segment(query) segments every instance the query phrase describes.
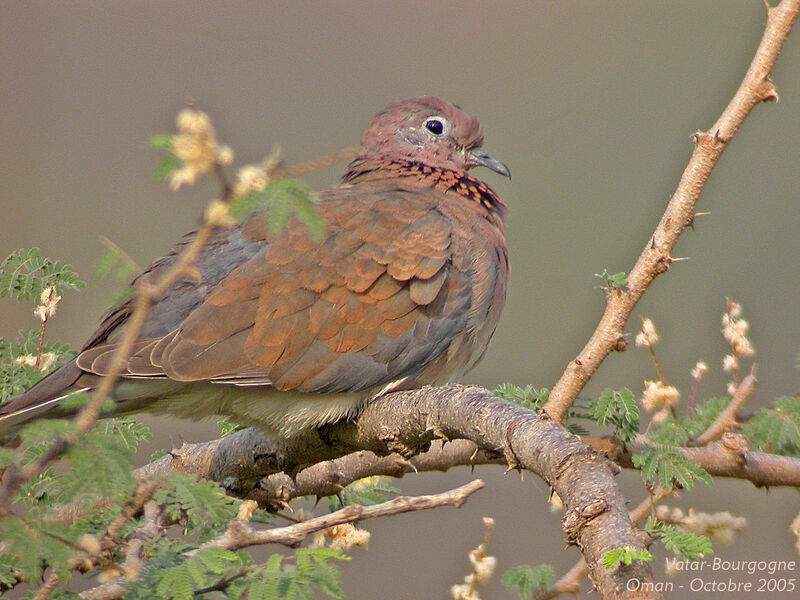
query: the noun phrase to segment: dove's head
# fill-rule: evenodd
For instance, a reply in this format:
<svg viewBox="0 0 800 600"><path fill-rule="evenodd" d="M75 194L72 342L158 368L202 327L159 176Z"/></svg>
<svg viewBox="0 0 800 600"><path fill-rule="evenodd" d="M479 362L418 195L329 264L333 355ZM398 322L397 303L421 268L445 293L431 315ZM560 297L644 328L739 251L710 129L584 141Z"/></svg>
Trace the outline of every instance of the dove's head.
<svg viewBox="0 0 800 600"><path fill-rule="evenodd" d="M475 166L482 166L510 178L510 173L507 167L481 150L483 135L478 121L455 105L431 96L409 99L392 104L377 115L362 138L362 145L366 155L381 156L411 160L420 164L434 167L466 171Z"/></svg>

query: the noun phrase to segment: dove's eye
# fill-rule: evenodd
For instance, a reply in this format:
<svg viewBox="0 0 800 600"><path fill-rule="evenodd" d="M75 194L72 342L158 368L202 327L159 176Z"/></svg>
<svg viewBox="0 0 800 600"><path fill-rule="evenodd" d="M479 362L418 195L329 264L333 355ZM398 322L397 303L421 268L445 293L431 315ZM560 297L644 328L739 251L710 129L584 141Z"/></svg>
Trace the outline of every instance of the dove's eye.
<svg viewBox="0 0 800 600"><path fill-rule="evenodd" d="M439 118L429 118L429 119L425 121L425 125L426 129L435 135L439 136L443 134L445 130L445 126L443 121Z"/></svg>

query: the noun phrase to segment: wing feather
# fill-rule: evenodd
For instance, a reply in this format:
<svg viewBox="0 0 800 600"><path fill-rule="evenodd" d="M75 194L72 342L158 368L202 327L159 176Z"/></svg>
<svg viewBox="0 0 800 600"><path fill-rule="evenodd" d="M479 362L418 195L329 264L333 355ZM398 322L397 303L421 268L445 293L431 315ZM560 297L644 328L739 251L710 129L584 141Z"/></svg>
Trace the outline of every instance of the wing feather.
<svg viewBox="0 0 800 600"><path fill-rule="evenodd" d="M326 393L367 390L412 376L434 362L443 360L455 339L464 334L472 304L472 266L459 243L454 243L453 222L436 209L441 193L424 194L377 184L368 194L362 186L340 188L324 195L321 206L327 237L321 244L313 243L304 226L293 219L284 233L268 242L266 234L253 223L266 223L263 215L253 218L238 234L251 240L242 261L204 292L206 298L185 311L178 326L154 338L140 341L129 361L127 374L141 376L165 376L182 381L207 380L234 385L272 385L283 390ZM107 372L114 341L84 351L78 358L79 367L97 374ZM214 260L212 252L201 259Z"/></svg>

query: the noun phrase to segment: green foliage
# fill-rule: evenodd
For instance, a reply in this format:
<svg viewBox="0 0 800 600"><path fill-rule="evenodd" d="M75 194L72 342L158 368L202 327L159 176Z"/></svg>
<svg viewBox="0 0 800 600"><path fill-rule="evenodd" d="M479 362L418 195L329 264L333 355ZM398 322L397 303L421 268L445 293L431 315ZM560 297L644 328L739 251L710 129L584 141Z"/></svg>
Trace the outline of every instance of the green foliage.
<svg viewBox="0 0 800 600"><path fill-rule="evenodd" d="M135 441L131 446L131 440L136 434L124 425L118 425L113 422L104 422L79 438L75 444L71 445L65 456L70 462L70 470L65 474L52 480L48 488L52 497L61 502L72 500L78 496L102 497L131 492L135 484L130 472L135 468Z"/></svg>
<svg viewBox="0 0 800 600"><path fill-rule="evenodd" d="M390 484L390 478L385 476L372 476L355 481L342 490L338 498L331 495L328 499L330 510L337 510L344 505L355 504L368 505L375 504L386 501L389 498L398 494L401 491Z"/></svg>
<svg viewBox="0 0 800 600"><path fill-rule="evenodd" d="M116 280L121 281L129 281L138 271L137 265L131 263L121 251L116 249L108 249L100 255L95 264L95 271L98 276L102 277L106 277L110 275Z"/></svg>
<svg viewBox="0 0 800 600"><path fill-rule="evenodd" d="M493 394L499 398L531 410L535 411L541 408L546 402L549 396L549 389L545 388L537 389L531 385L527 385L523 388L510 383L504 383L495 388Z"/></svg>
<svg viewBox="0 0 800 600"><path fill-rule="evenodd" d="M632 440L638 432L639 426L639 411L633 393L625 387L618 391L609 389L604 390L598 398L589 403L589 416L601 426L610 425L615 426L615 435L625 442Z"/></svg>
<svg viewBox="0 0 800 600"><path fill-rule="evenodd" d="M70 529L62 524L44 519L41 510L33 509L26 512L25 521L16 516L3 518L0 525L3 535L5 562L12 564L23 580L33 582L40 580L47 565L59 572L66 572L70 569L69 560L74 554L74 549L70 544L76 543L77 539ZM8 579L14 575L7 573L2 578Z"/></svg>
<svg viewBox="0 0 800 600"><path fill-rule="evenodd" d="M759 410L743 427L743 433L747 438L751 448L764 451L790 456L800 456L800 398L792 397L781 397L776 400L771 407Z"/></svg>
<svg viewBox="0 0 800 600"><path fill-rule="evenodd" d="M225 494L219 484L205 480L198 480L193 476L173 471L168 478L168 486L156 492L155 499L162 505L164 514L169 519L181 522L187 534L198 535L200 539L207 539L217 532L220 524L226 524L235 516L237 503Z"/></svg>
<svg viewBox="0 0 800 600"><path fill-rule="evenodd" d="M625 272L618 272L613 274L609 273L607 269L603 269L601 273L593 275L602 280L609 286L615 289L626 289L627 283L626 279L627 275Z"/></svg>
<svg viewBox="0 0 800 600"><path fill-rule="evenodd" d="M20 302L31 301L38 304L44 291L51 287L55 288L55 294L60 295L67 289L80 289L85 285L69 265L43 257L37 247L29 250L20 249L6 257L0 264L0 297L9 296ZM11 340L0 338L0 404L21 393L42 378L47 372L28 364L22 364L17 360L23 357L37 357L39 349L40 330L21 330L16 338ZM54 354L56 359L51 368L61 366L71 355L67 345L49 342L45 340L41 349L42 354Z"/></svg>
<svg viewBox="0 0 800 600"><path fill-rule="evenodd" d="M628 546L607 551L603 557L603 562L606 570L614 570L618 565L622 564L629 566L636 560L650 562L654 559L653 555L647 550L638 550Z"/></svg>
<svg viewBox="0 0 800 600"><path fill-rule="evenodd" d="M574 435L579 436L584 436L589 435L590 432L584 427L576 423L567 423L566 426L567 430Z"/></svg>
<svg viewBox="0 0 800 600"><path fill-rule="evenodd" d="M36 330L20 330L16 338L8 341L0 336L0 404L26 390L43 377L47 372L35 368L31 365L21 364L16 360L20 357L37 355L40 331ZM56 357L51 369L58 368L71 358L73 354L67 345L45 340L42 346L42 354L52 353Z"/></svg>
<svg viewBox="0 0 800 600"><path fill-rule="evenodd" d="M307 228L312 238L317 242L321 242L324 236L324 226L317 206L318 198L309 188L299 181L294 179L280 179L269 183L263 191L254 191L233 201L230 208L230 215L236 222L242 222L255 212L266 209L268 213L268 234L274 236L281 232L287 225L293 216L297 217Z"/></svg>
<svg viewBox="0 0 800 600"><path fill-rule="evenodd" d="M660 539L667 550L686 560L698 560L713 553L713 548L710 539L705 536L699 536L685 531L673 525L663 523L650 517L644 529Z"/></svg>
<svg viewBox="0 0 800 600"><path fill-rule="evenodd" d="M519 565L507 571L503 576L502 583L509 592L515 592L521 600L530 600L536 591L543 590L549 587L555 579L555 573L553 567L547 564L541 564L534 567L527 565Z"/></svg>
<svg viewBox="0 0 800 600"><path fill-rule="evenodd" d="M256 565L246 551L235 552L217 548L201 549L190 556L186 553L193 548L175 544L159 554L146 563L136 584L125 598L129 600L157 598L168 600L184 600L197 597L210 598L265 600L310 600L319 597L318 593L337 599L344 598L339 581L339 571L334 561L349 559L337 551L326 549L299 549L291 556L272 555L264 564Z"/></svg>
<svg viewBox="0 0 800 600"><path fill-rule="evenodd" d="M16 517L9 517L0 521L0 528L3 532L5 564L13 564L24 580L34 582L40 579L45 566L66 574L71 568L79 538L85 534L99 535L120 514L121 506L128 498L135 484L131 472L138 442L149 437L149 430L129 419L105 420L70 446L64 456L67 468L57 475L52 466L20 489L16 500L26 505L23 521ZM19 434L25 446L17 452L7 451L3 453L3 462L21 467L41 456L59 436L76 433L75 424L64 420L42 420L25 427ZM75 509L74 515L67 520L52 508L71 504ZM7 581L8 575L0 575L0 579Z"/></svg>
<svg viewBox="0 0 800 600"><path fill-rule="evenodd" d="M19 581L14 573L20 571L21 561L19 558L5 553L0 553L0 591L4 588L11 588Z"/></svg>
<svg viewBox="0 0 800 600"><path fill-rule="evenodd" d="M196 590L200 590L210 587L219 580L221 576L232 567L241 565L241 558L234 552L220 548L206 548L198 551L193 555L183 559L175 566L157 571L153 576L155 587L155 597L166 599L183 600L192 600L195 596Z"/></svg>
<svg viewBox="0 0 800 600"><path fill-rule="evenodd" d="M671 446L685 446L689 441L689 435L685 428L680 423L676 422L670 417L665 421L657 426L653 426L647 436L648 440L653 443Z"/></svg>
<svg viewBox="0 0 800 600"><path fill-rule="evenodd" d="M634 454L632 458L634 465L641 470L641 475L644 481L654 485L658 483L664 490L670 490L674 488L676 482L686 489L694 488L694 480L698 479L710 485L712 480L710 475L696 463L685 457L677 448L661 445L654 445Z"/></svg>
<svg viewBox="0 0 800 600"><path fill-rule="evenodd" d="M717 417L728 405L730 398L724 397L717 397L708 399L697 404L690 415L680 415L677 422L671 417L661 424L654 426L648 435L648 439L653 443L674 446L684 446L707 430Z"/></svg>
<svg viewBox="0 0 800 600"><path fill-rule="evenodd" d="M295 566L284 565L285 559L278 555L273 555L263 567L252 574L247 591L249 600L313 600L316 589L331 598L344 599L339 580L339 570L333 560L348 560L340 552L324 548L317 549L298 549L295 555Z"/></svg>
<svg viewBox="0 0 800 600"><path fill-rule="evenodd" d="M164 182L168 180L171 172L181 167L181 162L172 152L174 136L170 135L152 135L149 141L150 147L165 152L156 167L156 176L159 182Z"/></svg>
<svg viewBox="0 0 800 600"><path fill-rule="evenodd" d="M149 138L148 143L151 148L166 151L171 151L173 144L174 136L169 134L155 134Z"/></svg>
<svg viewBox="0 0 800 600"><path fill-rule="evenodd" d="M77 434L77 428L74 423L64 419L44 419L31 422L18 433L24 445L27 446L26 452L33 451L40 446L45 449L57 438L61 436Z"/></svg>
<svg viewBox="0 0 800 600"><path fill-rule="evenodd" d="M73 270L71 265L52 260L41 256L40 248L32 248L28 250L20 249L6 257L0 264L0 297L10 296L19 301L30 301L39 302L42 292L49 287L54 287L57 295L61 295L67 289L81 289L86 285Z"/></svg>
<svg viewBox="0 0 800 600"><path fill-rule="evenodd" d="M229 435L235 432L246 428L246 426L238 424L230 420L226 417L219 419L216 423L222 437Z"/></svg>
<svg viewBox="0 0 800 600"><path fill-rule="evenodd" d="M731 399L727 397L713 397L705 400L697 404L694 408L691 415L681 418L681 425L687 432L690 438L693 439L705 432L708 428L728 405Z"/></svg>

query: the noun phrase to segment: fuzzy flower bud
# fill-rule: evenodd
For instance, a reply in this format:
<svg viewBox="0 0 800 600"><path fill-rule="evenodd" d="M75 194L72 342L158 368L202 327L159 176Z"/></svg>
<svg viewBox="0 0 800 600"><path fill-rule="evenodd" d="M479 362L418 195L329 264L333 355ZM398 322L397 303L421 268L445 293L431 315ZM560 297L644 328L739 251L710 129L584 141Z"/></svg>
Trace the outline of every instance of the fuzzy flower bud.
<svg viewBox="0 0 800 600"><path fill-rule="evenodd" d="M660 381L644 381L645 388L641 400L644 407L648 412L652 412L657 409L664 409L669 410L677 403L679 396L679 391L673 386L667 385Z"/></svg>
<svg viewBox="0 0 800 600"><path fill-rule="evenodd" d="M724 356L722 365L723 371L727 372L738 371L739 367L738 360L735 355L729 354Z"/></svg>
<svg viewBox="0 0 800 600"><path fill-rule="evenodd" d="M210 203L205 212L205 220L209 225L223 227L232 227L235 223L230 214L230 204L220 200L215 200Z"/></svg>
<svg viewBox="0 0 800 600"><path fill-rule="evenodd" d="M749 328L749 324L746 320L739 318L741 314L741 306L735 302L729 301L727 312L722 315L722 333L724 337L730 344L735 355L741 357L747 357L752 356L755 352L753 347L747 335Z"/></svg>
<svg viewBox="0 0 800 600"><path fill-rule="evenodd" d="M312 541L311 546L318 548L323 547L327 544L331 549L335 550L344 551L356 546L366 546L370 538L370 533L365 530L357 528L350 523L333 526L317 533Z"/></svg>
<svg viewBox="0 0 800 600"><path fill-rule="evenodd" d="M683 520L681 527L691 533L698 535L705 535L709 537L716 543L723 545L729 545L734 541L735 535L747 525L747 519L740 517L735 517L728 511L719 512L711 514L700 512L690 509L688 514Z"/></svg>
<svg viewBox="0 0 800 600"><path fill-rule="evenodd" d="M102 548L98 539L93 536L88 534L84 534L78 541L78 546L88 554L93 556L101 554Z"/></svg>
<svg viewBox="0 0 800 600"><path fill-rule="evenodd" d="M474 584L483 584L488 582L492 576L496 567L496 558L493 556L486 556L482 555L482 548L478 548L470 552L469 557L473 566Z"/></svg>
<svg viewBox="0 0 800 600"><path fill-rule="evenodd" d="M642 328L635 338L635 343L637 347L643 347L641 346L652 347L661 339L658 334L651 319L647 318L642 320Z"/></svg>
<svg viewBox="0 0 800 600"><path fill-rule="evenodd" d="M268 176L266 171L263 166L257 165L248 165L239 169L236 176L236 181L233 187L233 196L242 197L253 191L264 191L268 182Z"/></svg>
<svg viewBox="0 0 800 600"><path fill-rule="evenodd" d="M56 361L57 355L51 352L52 353L42 353L39 359L38 371L48 371L52 368ZM14 361L18 364L32 367L36 367L36 356L31 354L32 355L25 355L17 357Z"/></svg>
<svg viewBox="0 0 800 600"><path fill-rule="evenodd" d="M699 381L704 377L708 370L708 367L706 363L701 361L698 361L695 366L691 371L691 375L694 380Z"/></svg>
<svg viewBox="0 0 800 600"><path fill-rule="evenodd" d="M795 546L799 554L800 552L800 514L798 514L792 522L790 526L790 530L795 536Z"/></svg>
<svg viewBox="0 0 800 600"><path fill-rule="evenodd" d="M653 415L652 419L651 419L653 423L657 425L665 422L669 418L670 414L669 410L665 409L661 409Z"/></svg>
<svg viewBox="0 0 800 600"><path fill-rule="evenodd" d="M55 314L57 304L62 300L61 296L56 295L55 288L51 286L43 290L40 296L40 304L35 308L34 313L41 321L46 322L49 318Z"/></svg>
<svg viewBox="0 0 800 600"><path fill-rule="evenodd" d="M192 108L186 108L179 113L176 122L178 134L172 138L171 153L182 162L182 166L178 169L172 171L170 175L170 188L175 191L185 184L193 184L197 178L212 168L215 163L220 165L229 164L233 159L233 152L229 147L220 145L217 141L215 131L210 119L206 113Z"/></svg>
<svg viewBox="0 0 800 600"><path fill-rule="evenodd" d="M450 589L452 600L481 600L476 590L468 583L459 584L453 585Z"/></svg>

